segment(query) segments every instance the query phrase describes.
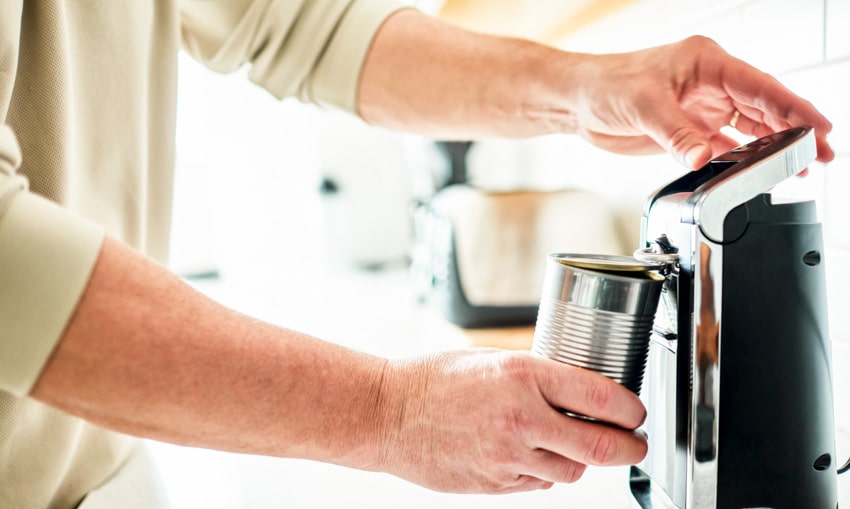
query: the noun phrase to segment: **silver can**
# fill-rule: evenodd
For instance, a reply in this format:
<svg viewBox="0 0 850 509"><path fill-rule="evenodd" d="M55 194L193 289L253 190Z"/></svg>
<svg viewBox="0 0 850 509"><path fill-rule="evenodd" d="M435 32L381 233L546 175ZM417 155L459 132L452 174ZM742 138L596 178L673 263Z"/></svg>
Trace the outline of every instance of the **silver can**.
<svg viewBox="0 0 850 509"><path fill-rule="evenodd" d="M557 253L548 257L532 349L533 353L575 366L595 371L611 378L638 395L642 384L654 318L665 277L661 273L664 264L642 261L628 257Z"/></svg>

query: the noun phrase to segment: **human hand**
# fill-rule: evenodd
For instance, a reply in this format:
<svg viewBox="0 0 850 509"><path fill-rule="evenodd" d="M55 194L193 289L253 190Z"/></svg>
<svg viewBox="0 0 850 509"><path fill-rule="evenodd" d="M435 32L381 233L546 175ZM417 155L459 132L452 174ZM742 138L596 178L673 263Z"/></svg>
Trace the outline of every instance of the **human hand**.
<svg viewBox="0 0 850 509"><path fill-rule="evenodd" d="M811 103L795 95L771 76L728 54L713 41L704 37L696 36L677 43L625 54L589 56L580 64L579 76L581 83L575 102L576 132L595 145L610 151L628 154L652 153L667 150L686 166L696 170L715 156L726 152L740 144L720 132L720 128L731 124L742 133L759 137L795 126L809 125L815 128L819 161L828 162L835 156L826 138L833 126Z"/></svg>
<svg viewBox="0 0 850 509"><path fill-rule="evenodd" d="M443 354L417 360L394 362L385 375L381 407L389 413L389 424L384 435L383 470L437 491L503 493L549 488L555 482L574 482L582 476L586 465L629 465L640 461L647 452L646 438L639 432L632 431L644 421L645 410L637 397L612 380L592 372L525 353L478 350ZM619 427L572 418L561 413L555 408L562 408L615 424Z"/></svg>

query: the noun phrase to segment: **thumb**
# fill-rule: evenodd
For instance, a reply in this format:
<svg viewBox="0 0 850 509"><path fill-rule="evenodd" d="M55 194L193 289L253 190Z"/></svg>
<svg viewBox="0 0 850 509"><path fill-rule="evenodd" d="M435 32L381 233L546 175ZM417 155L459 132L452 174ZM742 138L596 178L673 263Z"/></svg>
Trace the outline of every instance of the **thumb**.
<svg viewBox="0 0 850 509"><path fill-rule="evenodd" d="M688 145L680 151L675 152L674 156L688 168L694 170L699 169L711 160L712 153L710 145L706 141L699 140Z"/></svg>
<svg viewBox="0 0 850 509"><path fill-rule="evenodd" d="M675 113L667 115L657 115L644 122L647 135L651 137L683 165L691 169L698 169L709 161L713 155L710 141L701 128L684 115L682 111L677 109Z"/></svg>

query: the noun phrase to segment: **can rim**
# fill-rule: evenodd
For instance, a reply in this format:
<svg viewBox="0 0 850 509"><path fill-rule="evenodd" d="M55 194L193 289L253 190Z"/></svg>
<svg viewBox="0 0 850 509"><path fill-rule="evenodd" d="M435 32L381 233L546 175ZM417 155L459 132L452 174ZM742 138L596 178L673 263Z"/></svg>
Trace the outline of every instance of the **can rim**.
<svg viewBox="0 0 850 509"><path fill-rule="evenodd" d="M553 253L549 255L552 260L563 265L584 269L608 272L642 272L659 271L665 268L666 264L662 262L646 260L639 260L631 256L588 254L566 253Z"/></svg>

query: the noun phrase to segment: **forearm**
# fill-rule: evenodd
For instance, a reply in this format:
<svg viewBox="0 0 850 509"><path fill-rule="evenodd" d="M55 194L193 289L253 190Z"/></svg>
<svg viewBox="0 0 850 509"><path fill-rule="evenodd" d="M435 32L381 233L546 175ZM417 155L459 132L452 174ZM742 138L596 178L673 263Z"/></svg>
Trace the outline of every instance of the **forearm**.
<svg viewBox="0 0 850 509"><path fill-rule="evenodd" d="M379 459L381 434L380 385L387 362L248 318L209 300L154 263L114 241L107 239L85 292L74 315L32 393L35 398L103 426L130 434L186 445L279 456L306 457L372 470Z"/></svg>
<svg viewBox="0 0 850 509"><path fill-rule="evenodd" d="M527 136L558 132L573 133L576 127L574 115L569 106L575 102L564 85L576 81L571 73L577 72L582 55L567 53L527 41L476 34L446 24L413 10L405 10L397 13L388 19L376 36L363 68L358 96L358 111L367 122L387 127L409 130L439 138L470 138L480 136Z"/></svg>
<svg viewBox="0 0 850 509"><path fill-rule="evenodd" d="M205 298L153 262L107 238L77 310L31 393L34 398L100 425L134 435L181 444L238 452L310 459L394 474L439 491L499 493L535 489L578 479L586 464L632 464L645 455L645 439L628 431L567 418L552 407L565 408L633 429L645 413L637 398L607 377L527 354L487 351L458 352L391 362L349 350L242 316Z"/></svg>
<svg viewBox="0 0 850 509"><path fill-rule="evenodd" d="M552 133L575 133L604 150L627 154L656 153L666 149L686 167L697 168L739 144L720 130L735 117L737 130L758 137L793 126L812 125L816 129L819 161L828 162L835 156L826 138L833 126L809 103L793 94L774 78L729 55L713 41L699 36L674 43L623 54L599 55L566 52L527 41L476 34L442 23L410 9L393 14L376 34L361 74L358 101L359 112L366 121L387 127L411 130L436 138L518 137Z"/></svg>

